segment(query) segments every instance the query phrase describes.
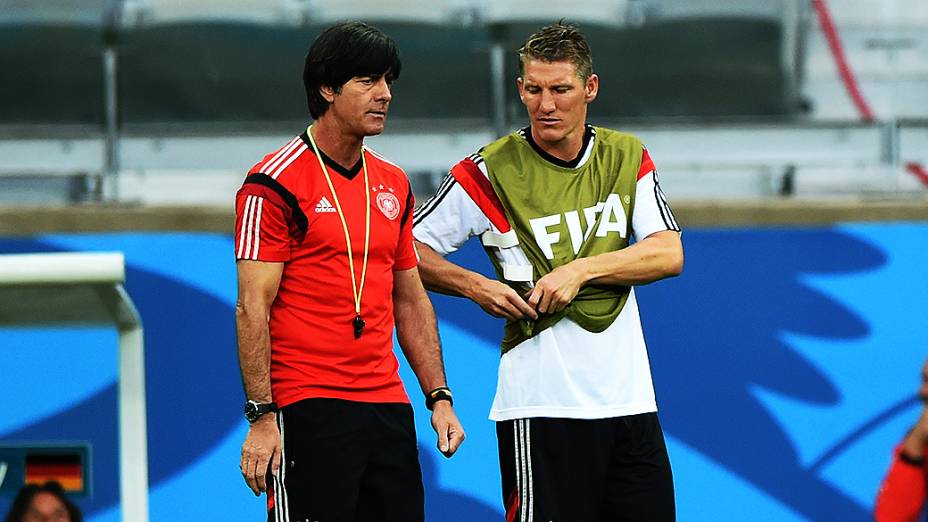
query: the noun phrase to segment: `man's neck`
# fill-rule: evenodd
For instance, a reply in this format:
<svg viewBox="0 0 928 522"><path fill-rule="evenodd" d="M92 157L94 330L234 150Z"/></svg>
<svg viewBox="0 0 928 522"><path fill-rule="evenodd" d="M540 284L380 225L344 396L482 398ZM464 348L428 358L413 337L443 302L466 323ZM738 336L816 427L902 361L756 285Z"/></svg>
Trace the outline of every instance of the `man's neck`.
<svg viewBox="0 0 928 522"><path fill-rule="evenodd" d="M578 129L581 132L576 132L560 141L552 143L541 140L535 130L534 126L531 126L532 140L544 151L548 154L556 158L565 162L573 161L580 153L583 143L584 134L586 127L583 126Z"/></svg>
<svg viewBox="0 0 928 522"><path fill-rule="evenodd" d="M359 161L363 138L346 132L334 120L324 115L314 122L311 129L312 137L316 144L326 156L347 169L351 168Z"/></svg>

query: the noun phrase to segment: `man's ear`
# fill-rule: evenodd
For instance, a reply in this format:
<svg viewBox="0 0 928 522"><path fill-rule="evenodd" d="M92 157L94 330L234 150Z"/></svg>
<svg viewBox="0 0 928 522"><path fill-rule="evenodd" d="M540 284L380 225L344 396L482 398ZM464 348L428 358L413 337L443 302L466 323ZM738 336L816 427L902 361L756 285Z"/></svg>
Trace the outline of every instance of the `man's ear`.
<svg viewBox="0 0 928 522"><path fill-rule="evenodd" d="M524 81L522 77L518 77L517 80L517 88L520 99L524 105L524 98L523 93Z"/></svg>
<svg viewBox="0 0 928 522"><path fill-rule="evenodd" d="M329 103L333 103L336 95L336 90L329 86L323 85L319 89L320 95Z"/></svg>
<svg viewBox="0 0 928 522"><path fill-rule="evenodd" d="M592 75L587 79L585 87L585 95L586 103L592 102L596 97L598 93L599 84L599 80L598 75L594 74L590 74Z"/></svg>

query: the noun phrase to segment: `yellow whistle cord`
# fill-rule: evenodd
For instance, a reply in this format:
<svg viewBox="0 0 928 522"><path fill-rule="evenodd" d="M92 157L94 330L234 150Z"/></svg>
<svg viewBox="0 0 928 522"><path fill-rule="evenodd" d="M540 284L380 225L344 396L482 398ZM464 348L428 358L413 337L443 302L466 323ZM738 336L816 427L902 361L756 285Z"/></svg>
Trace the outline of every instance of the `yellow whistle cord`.
<svg viewBox="0 0 928 522"><path fill-rule="evenodd" d="M361 299L365 280L368 261L370 230L370 193L369 180L364 148L362 144L361 151L361 156L364 176L366 201L365 234L362 268L360 283L356 282L355 275L352 246L347 222L331 179L312 134L312 125L307 130L308 137L333 197L334 203L343 227L347 250L352 287L355 303L355 337L360 337L360 329L364 327L361 318Z"/></svg>

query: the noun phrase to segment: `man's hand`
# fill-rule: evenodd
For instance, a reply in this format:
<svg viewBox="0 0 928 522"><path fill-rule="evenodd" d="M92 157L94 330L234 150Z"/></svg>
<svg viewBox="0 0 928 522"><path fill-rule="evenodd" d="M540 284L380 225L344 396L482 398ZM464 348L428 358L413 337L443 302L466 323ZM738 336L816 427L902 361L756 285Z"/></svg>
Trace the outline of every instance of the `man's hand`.
<svg viewBox="0 0 928 522"><path fill-rule="evenodd" d="M276 413L269 413L264 415L251 425L243 445L240 466L241 471L246 483L256 496L267 490L266 477L270 469L272 475L276 476L280 467L281 447L280 433L276 424Z"/></svg>
<svg viewBox="0 0 928 522"><path fill-rule="evenodd" d="M537 313L517 292L507 285L499 281L480 276L469 292L469 297L480 306L483 310L491 315L512 320L522 319L528 317L534 320L537 319Z"/></svg>
<svg viewBox="0 0 928 522"><path fill-rule="evenodd" d="M451 405L448 401L439 401L434 404L432 412L431 421L432 426L437 434L437 445L440 452L444 455L449 458L454 454L465 438L465 433Z"/></svg>
<svg viewBox="0 0 928 522"><path fill-rule="evenodd" d="M544 276L537 282L527 298L528 304L533 307L540 313L551 313L561 311L575 298L581 287L585 282L584 274L579 265L578 260L556 268Z"/></svg>

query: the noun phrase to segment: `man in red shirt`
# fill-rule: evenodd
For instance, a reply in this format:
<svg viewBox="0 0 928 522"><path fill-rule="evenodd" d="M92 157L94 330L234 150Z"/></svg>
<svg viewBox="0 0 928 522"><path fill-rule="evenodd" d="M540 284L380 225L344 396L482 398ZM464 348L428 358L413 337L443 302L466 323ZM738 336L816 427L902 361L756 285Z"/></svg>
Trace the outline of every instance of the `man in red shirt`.
<svg viewBox="0 0 928 522"><path fill-rule="evenodd" d="M925 458L926 446L928 446L928 360L922 368L922 384L917 396L926 404L919 419L896 449L892 464L879 490L875 507L875 519L879 522L916 522L924 510L928 493L928 465Z"/></svg>
<svg viewBox="0 0 928 522"><path fill-rule="evenodd" d="M411 230L414 200L404 171L364 146L363 138L382 133L391 97L391 85L402 69L395 42L380 31L358 21L330 27L317 38L306 57L304 80L313 126L254 165L237 195L235 241L239 288L237 316L239 358L247 401L245 411L250 427L242 448L241 469L246 482L256 495L268 491L268 520L371 521L423 521L423 491L412 414L393 352L393 329L424 393L441 452L450 457L464 438L446 383L434 312L419 278Z"/></svg>

